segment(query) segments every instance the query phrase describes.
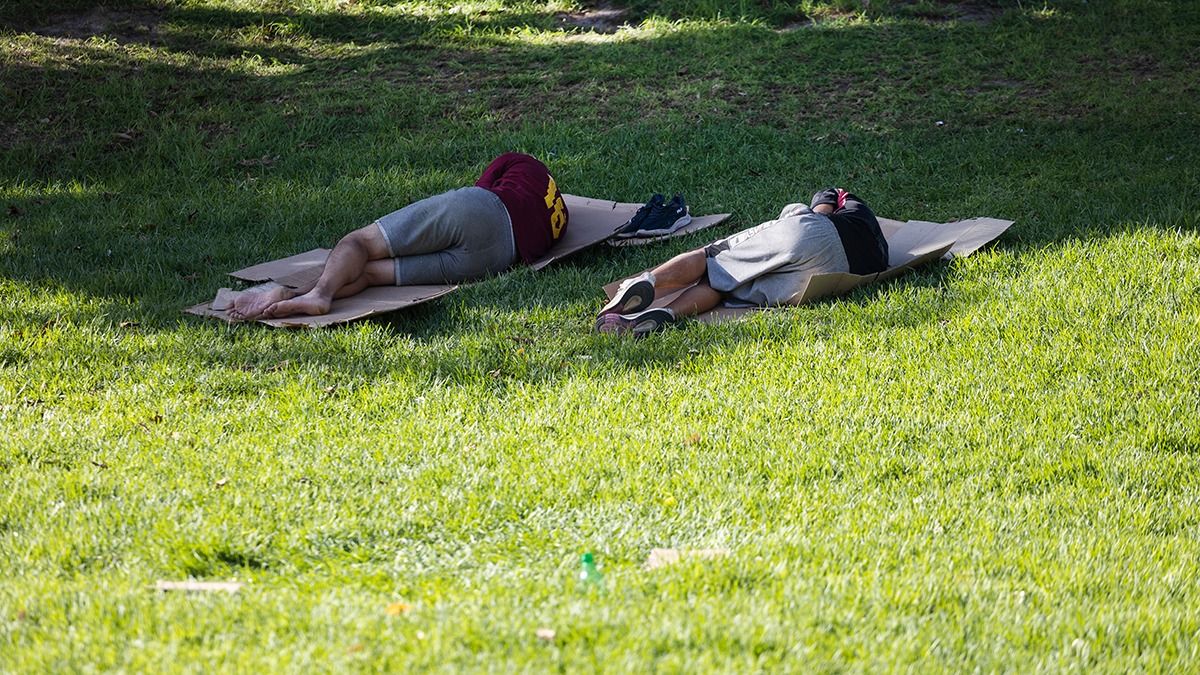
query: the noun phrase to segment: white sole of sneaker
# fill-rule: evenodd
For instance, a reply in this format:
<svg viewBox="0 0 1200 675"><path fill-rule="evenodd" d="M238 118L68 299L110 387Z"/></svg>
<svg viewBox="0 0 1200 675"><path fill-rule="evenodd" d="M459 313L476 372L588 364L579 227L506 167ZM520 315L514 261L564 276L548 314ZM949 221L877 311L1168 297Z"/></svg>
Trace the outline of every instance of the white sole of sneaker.
<svg viewBox="0 0 1200 675"><path fill-rule="evenodd" d="M658 321L651 319L637 323L634 325L631 331L634 335L646 335L654 332L659 328L660 324Z"/></svg>
<svg viewBox="0 0 1200 675"><path fill-rule="evenodd" d="M635 235L639 237L650 237L665 236L674 233L690 224L692 220L690 214L686 214L679 219L669 228L661 230L639 230Z"/></svg>
<svg viewBox="0 0 1200 675"><path fill-rule="evenodd" d="M654 294L654 285L648 278L641 278L626 288L619 288L613 299L600 310L600 315L612 313L621 314L633 313L647 307L653 302Z"/></svg>
<svg viewBox="0 0 1200 675"><path fill-rule="evenodd" d="M665 310L646 310L654 315L645 318L634 323L630 330L635 336L640 337L657 331L670 322L669 315Z"/></svg>

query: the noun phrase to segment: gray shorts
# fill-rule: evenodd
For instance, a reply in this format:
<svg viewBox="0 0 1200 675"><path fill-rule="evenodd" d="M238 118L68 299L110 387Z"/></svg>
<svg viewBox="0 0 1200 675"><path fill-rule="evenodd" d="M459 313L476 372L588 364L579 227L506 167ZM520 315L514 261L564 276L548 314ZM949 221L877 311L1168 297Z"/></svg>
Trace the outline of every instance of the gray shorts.
<svg viewBox="0 0 1200 675"><path fill-rule="evenodd" d="M465 187L423 199L380 218L376 222L395 260L396 285L412 285L454 283L476 279L505 271L517 261L514 237L507 209L497 195L481 187Z"/></svg>
<svg viewBox="0 0 1200 675"><path fill-rule="evenodd" d="M850 271L843 245L834 225L827 217L812 213L805 205L788 205L781 214L779 219L763 223L711 244L705 248L709 285L735 300L761 306L790 304L805 288L814 274Z"/></svg>

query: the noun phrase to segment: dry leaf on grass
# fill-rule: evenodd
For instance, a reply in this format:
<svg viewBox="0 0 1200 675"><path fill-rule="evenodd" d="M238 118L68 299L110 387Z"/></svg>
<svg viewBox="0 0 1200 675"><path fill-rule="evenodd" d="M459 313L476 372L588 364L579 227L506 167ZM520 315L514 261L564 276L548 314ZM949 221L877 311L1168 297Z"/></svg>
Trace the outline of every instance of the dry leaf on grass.
<svg viewBox="0 0 1200 675"><path fill-rule="evenodd" d="M261 157L245 159L238 162L238 165L244 167L268 167L279 161L279 156L265 155Z"/></svg>
<svg viewBox="0 0 1200 675"><path fill-rule="evenodd" d="M398 616L409 613L413 607L411 605L403 602L393 602L386 606L385 612L389 616Z"/></svg>
<svg viewBox="0 0 1200 675"><path fill-rule="evenodd" d="M160 580L155 584L154 589L161 592L177 591L190 592L219 592L236 593L245 585L240 582L223 582L185 581L168 581Z"/></svg>
<svg viewBox="0 0 1200 675"><path fill-rule="evenodd" d="M650 553L645 563L645 569L650 570L657 569L680 561L686 558L710 560L726 557L731 552L727 549L687 549L655 548Z"/></svg>

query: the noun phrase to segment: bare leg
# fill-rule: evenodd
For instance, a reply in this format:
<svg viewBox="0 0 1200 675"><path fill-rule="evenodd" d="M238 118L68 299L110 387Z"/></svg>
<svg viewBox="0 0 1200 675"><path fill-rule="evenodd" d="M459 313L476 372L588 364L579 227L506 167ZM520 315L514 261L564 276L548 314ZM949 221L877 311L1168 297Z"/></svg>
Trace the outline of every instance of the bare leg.
<svg viewBox="0 0 1200 675"><path fill-rule="evenodd" d="M607 305L601 308L595 324L595 331L606 333L643 335L660 329L676 317L688 316L705 312L719 304L723 296L706 282L707 258L704 249L696 249L676 256L648 272L623 281ZM680 291L684 291L664 308L649 308L654 298Z"/></svg>
<svg viewBox="0 0 1200 675"><path fill-rule="evenodd" d="M676 291L696 283L702 279L707 269L706 257L703 249L696 249L676 256L651 271L655 279L654 284L655 288L670 292Z"/></svg>
<svg viewBox="0 0 1200 675"><path fill-rule="evenodd" d="M699 282L687 289L666 306L673 312L676 317L690 316L703 313L714 308L721 302L723 295L704 282Z"/></svg>
<svg viewBox="0 0 1200 675"><path fill-rule="evenodd" d="M320 277L313 288L291 299L283 299L268 307L262 314L267 317L276 318L300 314L315 315L327 313L334 297L345 297L361 291L365 287L387 282L383 280L389 276L394 284L394 269L389 258L390 252L384 239L377 226L373 224L355 231L342 238L330 253Z"/></svg>
<svg viewBox="0 0 1200 675"><path fill-rule="evenodd" d="M263 315L266 310L280 301L292 299L310 292L316 285L316 281L295 289L281 286L258 292L247 292L240 295L234 300L234 305L229 311L230 316L237 320L252 320ZM391 285L395 283L393 258L371 261L367 264L365 273L339 289L334 294L334 299L352 296L370 286Z"/></svg>
<svg viewBox="0 0 1200 675"><path fill-rule="evenodd" d="M393 257L379 260L373 260L367 263L366 270L361 276L337 290L334 294L334 299L348 297L359 293L370 286L395 285L395 263Z"/></svg>
<svg viewBox="0 0 1200 675"><path fill-rule="evenodd" d="M686 290L666 306L678 317L695 315L711 310L721 302L723 295L711 287L704 279L707 268L707 259L703 249L696 249L679 255L652 270L655 278L655 287L669 293L686 287Z"/></svg>
<svg viewBox="0 0 1200 675"><path fill-rule="evenodd" d="M710 286L706 281L700 280L689 286L665 307L646 309L627 314L611 312L602 312L596 321L595 330L600 333L619 334L631 334L636 337L641 337L660 330L679 318L703 313L717 307L724 295ZM694 271L685 266L695 262L689 254L685 254L663 266L674 264L673 268L668 268L668 282L674 284ZM623 293L619 290L615 299L620 299ZM645 284L648 280L642 279L635 283ZM636 290L630 290L628 294L634 294Z"/></svg>

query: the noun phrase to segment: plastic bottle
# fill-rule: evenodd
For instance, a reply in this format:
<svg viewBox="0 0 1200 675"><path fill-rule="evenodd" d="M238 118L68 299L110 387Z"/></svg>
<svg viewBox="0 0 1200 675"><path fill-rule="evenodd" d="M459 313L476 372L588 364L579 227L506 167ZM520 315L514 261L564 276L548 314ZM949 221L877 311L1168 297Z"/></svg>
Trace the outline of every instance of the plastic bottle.
<svg viewBox="0 0 1200 675"><path fill-rule="evenodd" d="M603 576L596 566L593 553L587 552L582 555L580 567L577 577L580 590L586 592L591 592L602 591L604 586Z"/></svg>

